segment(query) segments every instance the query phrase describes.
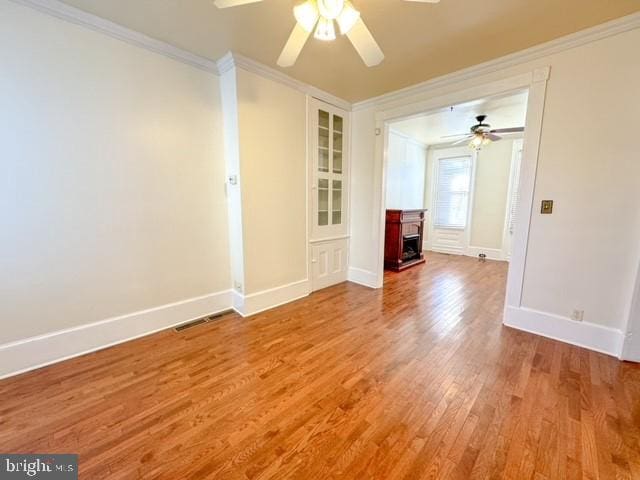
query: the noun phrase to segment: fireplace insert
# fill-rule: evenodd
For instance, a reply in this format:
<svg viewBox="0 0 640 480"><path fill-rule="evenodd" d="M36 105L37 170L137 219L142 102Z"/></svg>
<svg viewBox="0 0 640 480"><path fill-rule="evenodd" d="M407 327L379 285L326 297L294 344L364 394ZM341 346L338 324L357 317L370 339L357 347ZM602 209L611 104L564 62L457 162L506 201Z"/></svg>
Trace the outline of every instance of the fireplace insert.
<svg viewBox="0 0 640 480"><path fill-rule="evenodd" d="M403 262L415 259L420 258L420 234L412 234L408 235L403 235L403 245L402 258Z"/></svg>

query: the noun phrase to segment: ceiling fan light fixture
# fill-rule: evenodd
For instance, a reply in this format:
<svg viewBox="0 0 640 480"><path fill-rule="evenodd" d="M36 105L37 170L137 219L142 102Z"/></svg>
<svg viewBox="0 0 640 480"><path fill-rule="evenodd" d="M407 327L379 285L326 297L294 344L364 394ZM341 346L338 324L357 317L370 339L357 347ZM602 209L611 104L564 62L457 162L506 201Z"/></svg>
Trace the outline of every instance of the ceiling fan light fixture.
<svg viewBox="0 0 640 480"><path fill-rule="evenodd" d="M482 145L485 144L485 139L483 135L481 134L475 134L471 140L469 147L474 149L479 150Z"/></svg>
<svg viewBox="0 0 640 480"><path fill-rule="evenodd" d="M319 18L319 13L315 3L313 0L307 0L307 1L294 7L293 11L296 21L309 33L313 32L315 26Z"/></svg>
<svg viewBox="0 0 640 480"><path fill-rule="evenodd" d="M334 20L340 15L344 8L345 4L345 0L316 0L319 12L321 16L329 20Z"/></svg>
<svg viewBox="0 0 640 480"><path fill-rule="evenodd" d="M316 39L324 41L331 41L336 39L334 24L333 20L321 16L317 24L314 36Z"/></svg>
<svg viewBox="0 0 640 480"><path fill-rule="evenodd" d="M343 35L349 32L353 27L356 23L360 17L360 12L354 8L350 1L346 1L342 10L336 20L339 26L340 32Z"/></svg>

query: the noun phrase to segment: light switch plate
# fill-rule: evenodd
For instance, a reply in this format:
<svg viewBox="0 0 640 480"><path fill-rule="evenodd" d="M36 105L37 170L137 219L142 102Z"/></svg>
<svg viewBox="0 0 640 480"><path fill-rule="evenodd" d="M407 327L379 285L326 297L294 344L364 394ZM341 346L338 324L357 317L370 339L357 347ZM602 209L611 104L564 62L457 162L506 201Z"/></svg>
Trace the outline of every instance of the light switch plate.
<svg viewBox="0 0 640 480"><path fill-rule="evenodd" d="M553 210L553 200L542 200L541 203L541 214L551 214Z"/></svg>

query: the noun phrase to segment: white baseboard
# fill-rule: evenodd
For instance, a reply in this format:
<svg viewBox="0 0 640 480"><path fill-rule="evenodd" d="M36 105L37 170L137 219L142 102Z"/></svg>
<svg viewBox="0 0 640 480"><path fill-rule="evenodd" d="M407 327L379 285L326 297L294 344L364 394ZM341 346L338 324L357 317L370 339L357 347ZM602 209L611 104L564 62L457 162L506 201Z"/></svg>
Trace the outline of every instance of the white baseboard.
<svg viewBox="0 0 640 480"><path fill-rule="evenodd" d="M486 255L486 259L493 260L504 261L505 259L502 250L498 249L481 247L470 246L465 250L465 255L477 258L482 253Z"/></svg>
<svg viewBox="0 0 640 480"><path fill-rule="evenodd" d="M35 369L141 337L190 321L227 310L232 306L231 289L198 297L92 323L0 345L0 379Z"/></svg>
<svg viewBox="0 0 640 480"><path fill-rule="evenodd" d="M452 255L464 255L465 251L462 247L454 247L434 246L432 244L431 251L438 253L440 253Z"/></svg>
<svg viewBox="0 0 640 480"><path fill-rule="evenodd" d="M244 317L250 316L293 301L308 296L311 290L309 280L305 279L300 281L246 295L242 295L234 291L234 298L233 307L238 313Z"/></svg>
<svg viewBox="0 0 640 480"><path fill-rule="evenodd" d="M486 259L501 261L508 261L501 249L488 248L471 246L466 248L458 247L442 247L424 246L424 250L451 255L462 255L477 258L480 253L484 253L486 255Z"/></svg>
<svg viewBox="0 0 640 480"><path fill-rule="evenodd" d="M640 342L634 340L633 333L630 332L625 335L624 344L622 349L621 360L633 362L640 363Z"/></svg>
<svg viewBox="0 0 640 480"><path fill-rule="evenodd" d="M366 270L353 267L349 267L348 271L347 280L351 282L355 283L371 288L379 288L377 284L378 282L377 275L374 273Z"/></svg>
<svg viewBox="0 0 640 480"><path fill-rule="evenodd" d="M504 325L592 350L620 358L624 337L623 331L587 322L575 321L565 317L524 307L507 307L505 310Z"/></svg>

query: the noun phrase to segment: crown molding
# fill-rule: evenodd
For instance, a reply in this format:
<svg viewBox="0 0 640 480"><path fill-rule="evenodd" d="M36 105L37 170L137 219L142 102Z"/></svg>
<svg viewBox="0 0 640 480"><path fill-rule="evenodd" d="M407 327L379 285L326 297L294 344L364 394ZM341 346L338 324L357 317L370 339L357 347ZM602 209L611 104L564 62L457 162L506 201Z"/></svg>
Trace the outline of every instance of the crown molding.
<svg viewBox="0 0 640 480"><path fill-rule="evenodd" d="M216 62L205 57L199 56L165 42L153 38L77 8L58 0L10 0L13 2L36 10L49 15L109 36L114 38L208 72L220 75L233 68L238 67L283 84L338 107L350 111L352 106L350 102L317 88L293 78L275 69L256 61L235 53L229 52Z"/></svg>
<svg viewBox="0 0 640 480"><path fill-rule="evenodd" d="M491 73L557 53L640 27L640 12L629 15L514 53L401 89L355 103L351 103L325 91L298 80L278 70L236 53L229 52L217 61L203 57L130 29L57 0L10 0L15 3L26 6L55 17L87 28L202 70L220 75L235 67L240 68L281 83L316 98L348 111L355 111L378 106L482 75Z"/></svg>
<svg viewBox="0 0 640 480"><path fill-rule="evenodd" d="M77 8L66 4L58 0L10 0L17 4L23 5L52 16L90 29L107 35L111 37L164 56L211 73L217 74L216 62L204 57L199 56L162 41L158 40Z"/></svg>
<svg viewBox="0 0 640 480"><path fill-rule="evenodd" d="M401 89L358 102L353 104L353 110L356 111L379 106L419 94L425 93L444 86L492 73L551 55L608 37L629 31L640 27L640 12L638 12L592 27L504 56ZM548 76L548 71L539 70L539 77Z"/></svg>
<svg viewBox="0 0 640 480"><path fill-rule="evenodd" d="M349 111L352 109L352 104L345 100L327 92L296 79L278 70L239 54L233 52L229 52L217 61L217 71L221 75L235 68L241 68L245 70L280 83L297 90L303 93L340 108Z"/></svg>

